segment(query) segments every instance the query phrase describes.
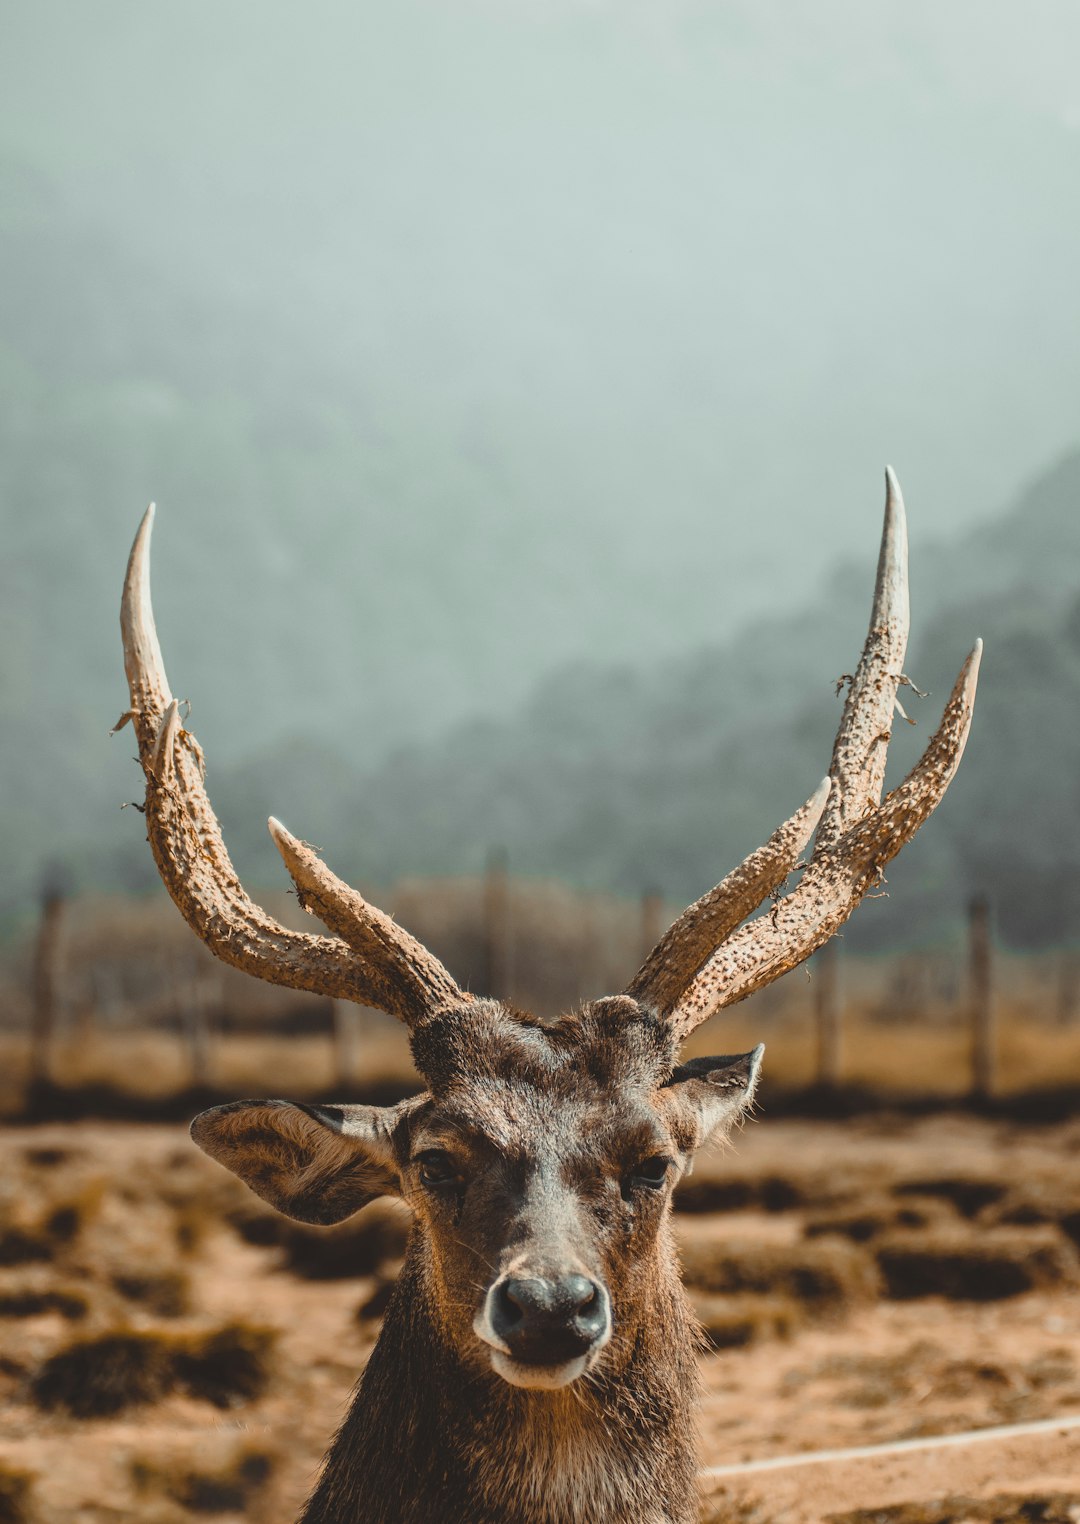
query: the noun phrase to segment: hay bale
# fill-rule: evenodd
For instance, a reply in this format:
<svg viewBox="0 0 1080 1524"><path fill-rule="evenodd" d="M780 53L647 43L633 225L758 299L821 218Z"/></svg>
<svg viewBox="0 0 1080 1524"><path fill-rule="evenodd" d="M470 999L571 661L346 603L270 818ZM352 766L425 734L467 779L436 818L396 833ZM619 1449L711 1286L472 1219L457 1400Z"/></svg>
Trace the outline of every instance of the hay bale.
<svg viewBox="0 0 1080 1524"><path fill-rule="evenodd" d="M742 1293L767 1294L792 1301L815 1313L828 1313L856 1303L875 1300L881 1287L874 1259L865 1249L839 1236L786 1244L749 1240L719 1241L705 1237L697 1239L684 1235L683 1274L686 1286L708 1293L730 1295Z"/></svg>
<svg viewBox="0 0 1080 1524"><path fill-rule="evenodd" d="M131 1472L135 1487L141 1494L162 1494L191 1513L246 1513L258 1500L275 1469L275 1455L264 1447L243 1446L220 1465L194 1464L177 1460L170 1463L154 1457L138 1457L132 1463Z"/></svg>
<svg viewBox="0 0 1080 1524"><path fill-rule="evenodd" d="M33 1401L44 1410L62 1410L80 1419L111 1416L128 1408L161 1400L173 1384L172 1352L171 1342L156 1333L120 1331L98 1337L74 1340L45 1361L34 1375L30 1388Z"/></svg>
<svg viewBox="0 0 1080 1524"><path fill-rule="evenodd" d="M725 1177L693 1176L681 1182L676 1191L673 1204L675 1211L690 1214L725 1213L755 1210L778 1214L796 1210L814 1202L819 1203L835 1200L838 1194L835 1178L817 1173L801 1176L771 1172L758 1175L744 1175Z"/></svg>
<svg viewBox="0 0 1080 1524"><path fill-rule="evenodd" d="M990 1205L979 1214L979 1221L989 1226L1030 1226L1050 1223L1060 1225L1075 1241L1080 1234L1069 1229L1080 1221L1080 1188L1067 1178L1028 1179L1011 1188L1000 1200Z"/></svg>
<svg viewBox="0 0 1080 1524"><path fill-rule="evenodd" d="M1006 1228L966 1230L958 1227L891 1234L875 1243L874 1250L890 1298L901 1300L936 1295L954 1300L985 1301L1004 1299L1037 1289L1080 1285L1080 1259L1073 1244L1054 1228Z"/></svg>
<svg viewBox="0 0 1080 1524"><path fill-rule="evenodd" d="M950 1203L941 1198L913 1196L899 1200L890 1196L876 1196L866 1201L813 1216L806 1221L803 1232L809 1239L833 1233L858 1243L867 1243L886 1233L902 1229L917 1229L941 1226L944 1222L956 1222L956 1215Z"/></svg>
<svg viewBox="0 0 1080 1524"><path fill-rule="evenodd" d="M973 1218L988 1206L1004 1197L1008 1190L1008 1183L982 1175L946 1175L912 1178L899 1182L892 1188L897 1196L936 1197L949 1202L964 1217Z"/></svg>
<svg viewBox="0 0 1080 1524"><path fill-rule="evenodd" d="M693 1295L692 1300L708 1348L715 1350L746 1347L764 1340L789 1337L807 1320L802 1306L789 1298L766 1294L742 1293L733 1295Z"/></svg>
<svg viewBox="0 0 1080 1524"><path fill-rule="evenodd" d="M162 1317L181 1317L190 1310L190 1278L185 1272L175 1269L142 1269L114 1273L111 1284L126 1299L140 1304L146 1311Z"/></svg>
<svg viewBox="0 0 1080 1524"><path fill-rule="evenodd" d="M35 1514L32 1503L32 1491L35 1478L34 1474L0 1460L0 1524L33 1524Z"/></svg>
<svg viewBox="0 0 1080 1524"><path fill-rule="evenodd" d="M190 1335L120 1329L104 1335L72 1341L39 1366L30 1383L32 1398L42 1410L63 1410L80 1419L110 1416L132 1407L157 1402L177 1388L222 1408L261 1398L269 1382L276 1330L234 1323L206 1333Z"/></svg>
<svg viewBox="0 0 1080 1524"><path fill-rule="evenodd" d="M285 1222L284 1261L286 1268L305 1279L345 1279L374 1274L387 1262L403 1258L411 1222L411 1214L402 1204L390 1199L380 1199L354 1217L333 1227L318 1228Z"/></svg>
<svg viewBox="0 0 1080 1524"><path fill-rule="evenodd" d="M76 1150L60 1146L47 1145L30 1147L23 1150L23 1158L30 1167L50 1169L77 1160L79 1156Z"/></svg>
<svg viewBox="0 0 1080 1524"><path fill-rule="evenodd" d="M750 1210L759 1206L758 1182L749 1178L713 1179L691 1177L680 1182L674 1195L673 1206L675 1211L690 1214L708 1214Z"/></svg>
<svg viewBox="0 0 1080 1524"><path fill-rule="evenodd" d="M90 1304L86 1295L80 1290L28 1285L18 1285L0 1290L0 1318L22 1319L55 1312L67 1320L74 1321L82 1319L89 1312Z"/></svg>
<svg viewBox="0 0 1080 1524"><path fill-rule="evenodd" d="M172 1368L176 1383L194 1397L208 1401L220 1408L257 1400L266 1392L272 1371L272 1356L277 1337L277 1330L234 1322L209 1334L179 1342L174 1351Z"/></svg>
<svg viewBox="0 0 1080 1524"><path fill-rule="evenodd" d="M56 1246L42 1228L16 1223L7 1223L0 1227L0 1267L50 1261L56 1256Z"/></svg>

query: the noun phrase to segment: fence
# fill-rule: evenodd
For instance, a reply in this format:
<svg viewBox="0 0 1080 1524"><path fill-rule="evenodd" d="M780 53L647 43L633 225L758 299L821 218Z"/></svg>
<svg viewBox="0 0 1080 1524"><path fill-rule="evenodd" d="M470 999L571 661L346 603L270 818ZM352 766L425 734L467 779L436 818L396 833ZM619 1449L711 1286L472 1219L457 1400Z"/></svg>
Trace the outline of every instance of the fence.
<svg viewBox="0 0 1080 1524"><path fill-rule="evenodd" d="M78 1075L78 1057L98 1048L101 1071L128 1034L153 1034L174 1048L170 1083L204 1086L232 1084L240 1060L222 1058L241 1039L268 1038L319 1045L324 1055L315 1082L349 1092L372 1074L372 1054L381 1054L395 1073L408 1066L399 1028L381 1014L264 985L215 962L161 896L149 901L72 900L52 891L43 897L34 943L0 969L0 1041L26 1044L25 1070L31 1086ZM967 945L928 955L878 959L848 957L841 937L828 942L807 965L725 1016L723 1038L707 1027L695 1041L698 1051L766 1038L770 1047L768 1075L829 1091L854 1082L899 1083L918 1090L934 1065L949 1069L948 1089L987 1099L1001 1088L1003 1043L1009 1049L1008 1086L1065 1077L1057 1056L1076 1047L1070 1030L1080 1017L1080 960L1072 951L1038 959L996 958L990 905L978 898L969 907ZM464 985L548 1016L622 987L677 912L651 891L635 902L510 878L505 857L494 853L482 878L404 883L383 902L447 963ZM272 909L285 923L303 924L294 901L284 899ZM914 1045L927 1057L923 1064L903 1057ZM1015 1062L1020 1031L1030 1051Z"/></svg>

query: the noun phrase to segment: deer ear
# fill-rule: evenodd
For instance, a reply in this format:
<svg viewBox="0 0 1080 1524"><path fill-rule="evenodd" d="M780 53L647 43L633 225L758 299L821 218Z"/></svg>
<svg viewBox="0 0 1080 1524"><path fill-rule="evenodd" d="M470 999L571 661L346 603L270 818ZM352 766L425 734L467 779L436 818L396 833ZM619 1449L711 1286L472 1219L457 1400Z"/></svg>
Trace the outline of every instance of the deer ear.
<svg viewBox="0 0 1080 1524"><path fill-rule="evenodd" d="M744 1054L694 1058L680 1065L665 1088L672 1104L693 1133L691 1148L698 1148L716 1133L724 1134L751 1103L757 1083L765 1045L759 1044L753 1051Z"/></svg>
<svg viewBox="0 0 1080 1524"><path fill-rule="evenodd" d="M343 1221L379 1195L401 1194L392 1136L403 1115L401 1107L311 1106L275 1099L239 1101L202 1112L191 1125L191 1137L204 1151L235 1174L258 1195L283 1214L306 1223L325 1225Z"/></svg>

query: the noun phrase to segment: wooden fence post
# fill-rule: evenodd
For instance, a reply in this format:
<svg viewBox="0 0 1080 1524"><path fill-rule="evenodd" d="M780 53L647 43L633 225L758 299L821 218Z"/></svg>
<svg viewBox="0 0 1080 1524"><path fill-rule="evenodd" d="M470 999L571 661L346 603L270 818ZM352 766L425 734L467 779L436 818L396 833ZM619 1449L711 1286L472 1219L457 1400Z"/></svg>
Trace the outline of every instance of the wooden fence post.
<svg viewBox="0 0 1080 1524"><path fill-rule="evenodd" d="M196 967L182 965L177 984L177 998L182 1036L187 1049L190 1084L197 1089L205 1088L211 1083L212 1071L209 1009L216 985L212 975Z"/></svg>
<svg viewBox="0 0 1080 1524"><path fill-rule="evenodd" d="M33 995L30 1063L30 1084L37 1087L48 1083L52 1076L51 1057L61 999L62 965L62 945L65 898L62 888L55 882L47 882L41 895L41 911L33 961Z"/></svg>
<svg viewBox="0 0 1080 1524"><path fill-rule="evenodd" d="M996 1090L996 1035L989 903L985 896L972 897L969 907L969 961L971 1033L971 1092L976 1098L987 1099Z"/></svg>
<svg viewBox="0 0 1080 1524"><path fill-rule="evenodd" d="M489 853L483 888L483 939L485 963L485 994L497 1000L510 997L512 976L512 952L508 866L507 854L500 848Z"/></svg>
<svg viewBox="0 0 1080 1524"><path fill-rule="evenodd" d="M840 990L838 942L835 937L824 944L815 955L813 985L817 1044L816 1067L816 1081L819 1086L832 1089L840 1085L843 1057L843 1023Z"/></svg>
<svg viewBox="0 0 1080 1524"><path fill-rule="evenodd" d="M1074 950L1067 950L1061 956L1058 969L1057 994L1057 1023L1062 1026L1071 1026L1075 1020L1080 992L1080 960Z"/></svg>
<svg viewBox="0 0 1080 1524"><path fill-rule="evenodd" d="M640 961L644 963L666 930L663 899L655 889L647 889L642 895L640 911Z"/></svg>
<svg viewBox="0 0 1080 1524"><path fill-rule="evenodd" d="M343 999L330 999L333 1037L335 1082L343 1094L349 1092L356 1082L359 1065L360 1039L363 1018L361 1010L352 1002Z"/></svg>

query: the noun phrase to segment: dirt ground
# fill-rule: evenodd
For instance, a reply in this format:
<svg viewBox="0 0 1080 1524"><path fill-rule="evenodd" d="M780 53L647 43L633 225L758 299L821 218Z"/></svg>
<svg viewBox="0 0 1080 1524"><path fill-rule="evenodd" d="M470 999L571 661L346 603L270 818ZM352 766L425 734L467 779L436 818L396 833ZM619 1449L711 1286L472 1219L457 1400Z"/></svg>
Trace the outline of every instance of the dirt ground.
<svg viewBox="0 0 1080 1524"><path fill-rule="evenodd" d="M85 1123L6 1129L0 1146L0 1522L20 1524L174 1524L193 1519L293 1521L378 1331L378 1295L394 1273L403 1226L393 1210L379 1205L334 1234L286 1229L189 1144L181 1127ZM688 1283L714 1347L702 1360L701 1460L708 1467L1080 1414L1080 1121L1036 1129L945 1114L842 1122L756 1121L739 1134L733 1150L700 1164L682 1196L678 1225ZM778 1469L703 1483L703 1519L792 1524L821 1520L938 1524L987 1519L1080 1520L1080 1430Z"/></svg>

